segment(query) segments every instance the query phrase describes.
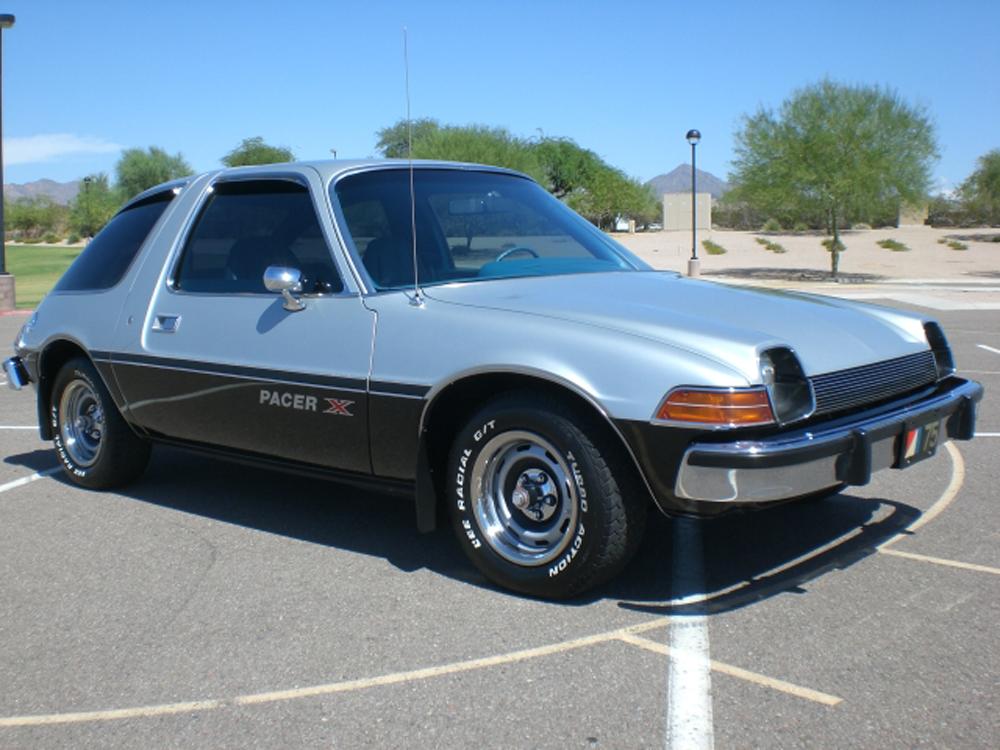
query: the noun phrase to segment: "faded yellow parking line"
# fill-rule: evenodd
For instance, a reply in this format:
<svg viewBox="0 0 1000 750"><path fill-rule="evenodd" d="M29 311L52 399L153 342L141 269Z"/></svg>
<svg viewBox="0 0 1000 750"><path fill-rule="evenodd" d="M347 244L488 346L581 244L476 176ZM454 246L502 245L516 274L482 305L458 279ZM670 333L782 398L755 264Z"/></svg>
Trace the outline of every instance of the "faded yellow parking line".
<svg viewBox="0 0 1000 750"><path fill-rule="evenodd" d="M933 520L945 510L957 497L965 480L965 466L963 458L957 447L952 442L947 442L944 446L949 453L952 460L952 474L949 483L940 497L930 508L904 529L877 547L880 552L884 552L889 546L894 544L901 539L911 535L917 530Z"/></svg>
<svg viewBox="0 0 1000 750"><path fill-rule="evenodd" d="M881 553L914 560L972 571L990 573L996 575L1000 575L1000 568L997 568L984 565L959 561L907 552L894 549L880 549Z"/></svg>
<svg viewBox="0 0 1000 750"><path fill-rule="evenodd" d="M844 699L826 693L754 672L712 659L709 663L711 670L801 698L829 706L835 706L841 703ZM625 643L666 656L671 656L671 648L665 644L647 639L628 632L622 632L616 638Z"/></svg>
<svg viewBox="0 0 1000 750"><path fill-rule="evenodd" d="M80 723L152 717L175 714L211 711L229 706L261 704L339 693L351 692L377 687L411 682L524 661L614 641L624 635L639 633L665 627L669 623L666 618L655 620L621 629L544 646L516 651L500 655L463 661L432 667L365 678L292 689L244 695L228 699L215 699L104 710L4 717L0 718L0 728Z"/></svg>

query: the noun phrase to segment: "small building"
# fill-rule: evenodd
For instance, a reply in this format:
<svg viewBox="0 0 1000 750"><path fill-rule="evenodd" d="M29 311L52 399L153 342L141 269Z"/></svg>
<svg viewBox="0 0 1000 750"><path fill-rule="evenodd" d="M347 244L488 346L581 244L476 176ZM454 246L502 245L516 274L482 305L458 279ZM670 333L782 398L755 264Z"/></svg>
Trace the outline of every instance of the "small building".
<svg viewBox="0 0 1000 750"><path fill-rule="evenodd" d="M691 221L692 205L690 192L680 192L676 193L664 193L663 198L663 229L667 231L685 230L691 231ZM696 213L697 229L711 230L712 195L707 192L698 192L696 198Z"/></svg>

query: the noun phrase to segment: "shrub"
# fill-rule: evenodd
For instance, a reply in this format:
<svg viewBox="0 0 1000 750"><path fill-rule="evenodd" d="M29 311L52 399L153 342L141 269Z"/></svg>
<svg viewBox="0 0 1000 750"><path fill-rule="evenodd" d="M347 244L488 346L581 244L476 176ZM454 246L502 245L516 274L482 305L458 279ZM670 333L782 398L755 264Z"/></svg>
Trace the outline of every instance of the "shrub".
<svg viewBox="0 0 1000 750"><path fill-rule="evenodd" d="M67 239L68 244L77 244L80 240L80 236L75 233L71 233Z"/></svg>
<svg viewBox="0 0 1000 750"><path fill-rule="evenodd" d="M869 224L861 222L863 223L857 223L852 225L851 228L853 230L870 230L873 228Z"/></svg>
<svg viewBox="0 0 1000 750"><path fill-rule="evenodd" d="M718 244L710 240L703 240L703 246L709 255L719 255L724 254L727 252L725 248Z"/></svg>
<svg viewBox="0 0 1000 750"><path fill-rule="evenodd" d="M755 241L769 251L780 254L787 252L787 250L781 245L766 238L756 236Z"/></svg>
<svg viewBox="0 0 1000 750"><path fill-rule="evenodd" d="M951 249L963 251L968 249L968 245L964 243L957 241L953 240L948 242L947 244Z"/></svg>
<svg viewBox="0 0 1000 750"><path fill-rule="evenodd" d="M946 238L942 237L937 240L938 244L940 244L944 245L948 244L948 240Z"/></svg>
<svg viewBox="0 0 1000 750"><path fill-rule="evenodd" d="M793 232L799 233L808 231L808 226L802 222L796 222L793 227Z"/></svg>
<svg viewBox="0 0 1000 750"><path fill-rule="evenodd" d="M782 232L782 226L778 220L772 217L767 220L762 227L762 231L769 232Z"/></svg>
<svg viewBox="0 0 1000 750"><path fill-rule="evenodd" d="M911 249L903 243L891 238L888 238L877 242L876 244L883 248L895 251L908 251Z"/></svg>
<svg viewBox="0 0 1000 750"><path fill-rule="evenodd" d="M53 232L49 232L44 235L43 239L44 243L50 245L59 243L61 239L58 235Z"/></svg>
<svg viewBox="0 0 1000 750"><path fill-rule="evenodd" d="M1000 235L993 235L990 241L996 243L1000 243Z"/></svg>
<svg viewBox="0 0 1000 750"><path fill-rule="evenodd" d="M825 247L827 251L832 253L835 249L839 252L843 252L847 249L843 242L836 240L836 241L832 238L828 238L823 240L821 244Z"/></svg>

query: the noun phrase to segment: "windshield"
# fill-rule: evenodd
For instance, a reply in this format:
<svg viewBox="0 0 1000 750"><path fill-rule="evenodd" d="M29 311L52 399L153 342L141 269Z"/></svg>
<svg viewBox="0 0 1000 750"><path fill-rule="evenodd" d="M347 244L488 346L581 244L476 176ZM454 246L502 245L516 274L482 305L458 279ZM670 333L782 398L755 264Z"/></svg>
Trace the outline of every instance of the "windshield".
<svg viewBox="0 0 1000 750"><path fill-rule="evenodd" d="M419 280L422 285L505 277L636 270L645 265L529 179L509 174L448 169L418 169L414 171L415 216ZM355 249L378 291L414 285L409 171L405 169L377 169L344 177L332 187Z"/></svg>

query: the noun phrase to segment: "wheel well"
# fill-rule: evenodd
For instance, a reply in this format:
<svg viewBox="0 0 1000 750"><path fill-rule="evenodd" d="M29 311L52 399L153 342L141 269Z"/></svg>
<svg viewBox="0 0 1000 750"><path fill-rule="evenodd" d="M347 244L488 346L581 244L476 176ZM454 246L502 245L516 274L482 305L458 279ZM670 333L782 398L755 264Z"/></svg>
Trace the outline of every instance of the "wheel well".
<svg viewBox="0 0 1000 750"><path fill-rule="evenodd" d="M446 489L447 462L453 439L473 413L485 403L500 395L514 391L522 391L543 396L568 406L587 422L587 428L600 435L603 443L617 452L618 464L631 470L635 487L652 498L641 472L624 439L595 404L582 395L565 386L535 376L513 373L492 373L466 377L450 385L437 396L429 407L422 426L421 443L421 460L426 465L418 468L418 524L422 530L431 530Z"/></svg>
<svg viewBox="0 0 1000 750"><path fill-rule="evenodd" d="M65 363L76 357L85 357L89 358L84 349L72 341L61 339L47 345L39 357L37 402L39 425L42 438L46 440L53 439L48 413L50 407L52 386L56 375Z"/></svg>

